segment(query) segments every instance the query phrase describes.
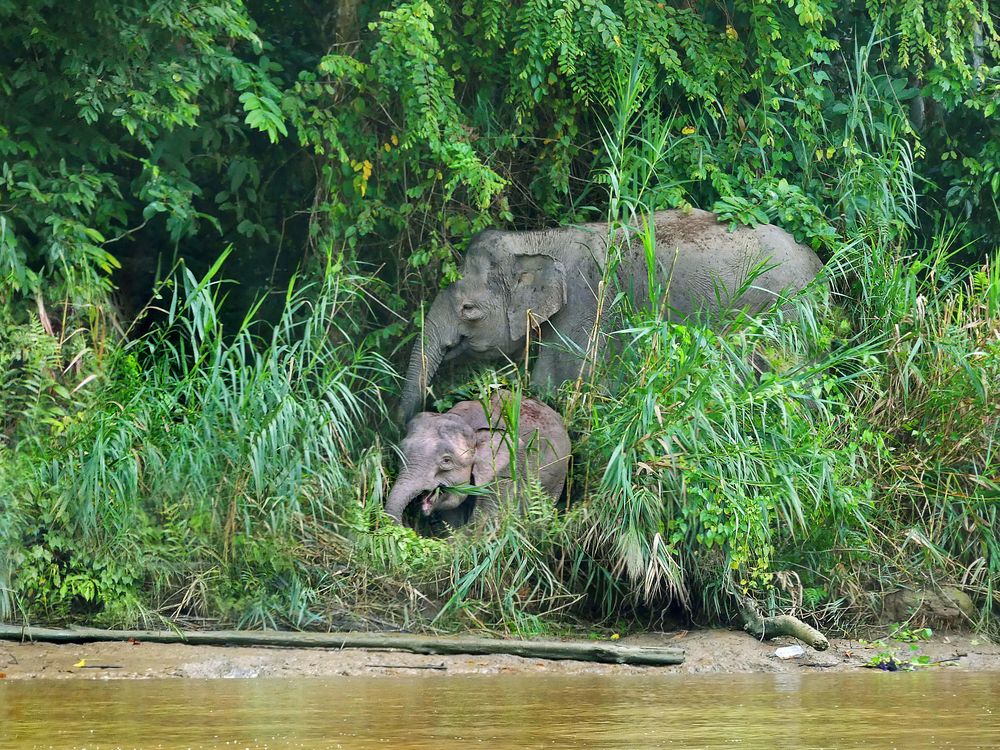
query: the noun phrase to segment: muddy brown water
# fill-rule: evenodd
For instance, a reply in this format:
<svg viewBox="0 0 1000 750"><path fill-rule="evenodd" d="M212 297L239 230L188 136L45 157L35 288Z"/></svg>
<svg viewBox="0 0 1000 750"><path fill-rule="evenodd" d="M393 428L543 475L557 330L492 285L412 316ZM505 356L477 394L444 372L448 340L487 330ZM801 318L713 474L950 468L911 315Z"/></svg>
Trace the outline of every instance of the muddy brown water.
<svg viewBox="0 0 1000 750"><path fill-rule="evenodd" d="M81 748L96 750L119 748L319 748L443 750L478 747L502 750L537 748L625 749L666 748L1000 748L1000 673L951 673L941 670L912 674L883 673L778 675L549 676L499 675L458 677L100 681L30 680L0 684L0 749Z"/></svg>

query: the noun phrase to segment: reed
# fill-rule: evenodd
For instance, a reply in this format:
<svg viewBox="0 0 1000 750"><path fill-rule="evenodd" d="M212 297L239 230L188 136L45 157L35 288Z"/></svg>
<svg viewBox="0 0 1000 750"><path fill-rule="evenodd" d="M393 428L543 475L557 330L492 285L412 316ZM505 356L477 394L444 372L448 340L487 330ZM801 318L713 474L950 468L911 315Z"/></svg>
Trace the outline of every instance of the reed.
<svg viewBox="0 0 1000 750"><path fill-rule="evenodd" d="M288 290L284 312L270 329L254 325L252 312L231 332L220 322L223 283L217 278L222 259L200 280L182 267L162 306L162 320L145 335L123 342L110 354L105 383L85 420L68 425L31 476L31 495L22 499L24 510L34 518L35 546L21 563L21 586L31 599L51 587L40 609L52 617L66 616L76 607L92 603L102 618L116 624L167 616L176 619L228 612L242 624L262 626L301 621L310 592L296 561L305 519L332 523L355 502L356 458L368 436L361 427L385 418L380 389L393 378L391 367L358 336L351 317L364 312L363 280L332 268L320 282Z"/></svg>

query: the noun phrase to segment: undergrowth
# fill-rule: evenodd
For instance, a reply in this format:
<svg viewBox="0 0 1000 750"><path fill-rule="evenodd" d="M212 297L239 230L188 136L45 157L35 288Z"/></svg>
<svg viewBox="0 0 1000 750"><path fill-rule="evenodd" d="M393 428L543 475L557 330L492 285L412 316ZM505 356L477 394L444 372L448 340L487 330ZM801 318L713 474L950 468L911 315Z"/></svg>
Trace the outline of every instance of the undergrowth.
<svg viewBox="0 0 1000 750"><path fill-rule="evenodd" d="M639 313L621 333L629 342L609 367L628 388L608 389L602 371L579 393L563 393L563 405L574 401L574 471L565 505L533 504L527 516L509 513L487 537L459 535L447 545L392 526L400 555L392 560L393 571L408 577L427 599L426 618L436 626L473 626L529 633L553 627L568 614L599 621L660 622L665 610L706 624L733 618L739 597L750 595L769 609L789 611L837 631L850 632L879 618L883 594L901 586L958 584L974 596L981 609L980 626L993 631L999 602L996 529L1000 414L995 391L1000 379L1000 330L994 265L942 281L933 273L936 254L924 254L925 263L878 265L892 272L880 294L895 294L894 313L852 327L842 314L810 296L796 302L793 313L737 320L721 333L667 322ZM771 364L760 374L750 365L763 351ZM507 372L493 378L517 389Z"/></svg>
<svg viewBox="0 0 1000 750"><path fill-rule="evenodd" d="M736 317L714 330L663 321L646 310L635 310L618 334L628 344L591 380L562 392L559 405L572 415L574 466L568 493L557 508L534 492L523 513L506 513L493 530L430 539L390 523L380 509L391 478L391 439L371 429L386 422L381 389L391 382L390 368L346 321L365 309L364 280L332 271L320 285L289 290L285 315L267 332L246 322L230 334L218 322L220 280L181 272L162 302L162 322L105 353L106 370L81 413L55 420L49 437L0 445L4 506L0 524L9 552L0 568L2 616L38 621L85 620L109 625L224 622L246 627L399 626L541 632L573 619L656 621L666 609L702 622L726 621L739 594L846 631L876 616L881 593L901 584L956 583L973 595L989 629L998 603L997 482L1000 363L1000 281L995 263L961 274L936 249L898 264L873 247L851 273L868 295L844 314L819 289L766 317ZM514 389L525 387L511 371L481 375L465 397L497 380Z"/></svg>
<svg viewBox="0 0 1000 750"><path fill-rule="evenodd" d="M661 320L659 296L627 309L605 283L619 344L590 377L565 387L553 403L566 417L575 444L568 494L555 506L535 490L488 529L429 536L392 524L381 509L397 463L386 407L397 391L391 365L400 327L389 306L375 305L378 272L328 253L288 285L277 320L265 321L255 306L236 324L222 324L227 309L221 259L199 277L182 265L132 327L115 327L115 314L67 299L61 304L0 288L0 619L101 624L320 628L387 627L543 632L573 622L659 624L667 613L702 623L727 621L743 595L832 629L849 630L878 617L882 594L898 586L958 585L974 597L981 628L996 633L1000 600L1000 470L1000 260L993 254L967 269L959 262L968 229L948 215L919 216L921 143L908 118L903 88L876 64L881 43L874 34L844 65L840 87L810 92L824 103L822 137L807 154L789 145L795 124L778 134L809 193L766 165L745 185L705 159L715 115L664 112L655 77L637 52L604 73L594 111L607 104L588 184L600 186L611 238L628 237L652 248L648 211L685 206L701 193L727 223L777 222L823 254L827 272L807 293L758 318L735 314L709 328ZM478 211L431 232L463 234L487 221L484 207L501 183L472 153L472 131L455 122L449 96L435 148L482 178ZM371 162L345 159L328 182L355 186L358 206L378 180ZM446 396L481 397L494 380L527 395L533 385L509 371L481 373ZM414 144L393 135L380 141L385 160L412 158ZM741 136L737 119L727 134L765 163L770 144ZM409 3L379 22L405 42ZM419 164L426 183L397 192L434 195L442 174ZM344 236L375 233L377 221L359 209ZM331 216L353 215L323 189L316 199ZM435 29L422 4L412 50ZM320 153L343 123L306 139ZM329 75L353 70L340 55L326 58ZM412 259L417 268L443 252L435 239L433 251ZM447 182L441 201L452 201L459 183ZM913 228L937 221L930 241ZM739 162L743 182L757 160ZM299 94L323 83L304 77ZM691 188L695 176L712 191Z"/></svg>
<svg viewBox="0 0 1000 750"><path fill-rule="evenodd" d="M15 573L14 598L33 619L62 620L83 616L108 625L222 617L244 626L306 625L317 593L312 575L302 564L303 527L308 523L334 523L358 513L355 479L365 443L359 426L383 414L378 388L392 375L389 366L348 326L352 315L366 305L359 280L331 263L321 284L288 290L284 314L269 330L252 327L252 314L235 331L226 331L219 318L222 283L215 277L222 260L201 281L182 268L162 301L161 320L145 335L126 340L105 355L105 371L85 410L50 434L41 457L3 465L12 475L4 490L19 526L5 530ZM31 446L16 443L14 458L27 454Z"/></svg>

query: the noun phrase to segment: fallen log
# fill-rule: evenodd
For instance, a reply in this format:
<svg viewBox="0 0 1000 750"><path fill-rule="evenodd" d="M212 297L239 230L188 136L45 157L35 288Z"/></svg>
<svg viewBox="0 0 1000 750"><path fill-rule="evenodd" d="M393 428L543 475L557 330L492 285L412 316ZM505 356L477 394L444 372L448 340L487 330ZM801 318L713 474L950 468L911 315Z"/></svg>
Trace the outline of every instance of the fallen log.
<svg viewBox="0 0 1000 750"><path fill-rule="evenodd" d="M451 637L423 636L399 633L338 633L263 631L121 631L79 627L64 629L28 627L0 624L0 640L38 641L56 643L80 643L104 641L128 641L172 644L306 648L392 650L434 655L484 655L507 654L530 658L654 666L683 664L685 655L683 649L668 647L638 647L604 642L513 640L472 637Z"/></svg>
<svg viewBox="0 0 1000 750"><path fill-rule="evenodd" d="M744 630L761 640L767 640L780 636L791 636L805 643L818 651L826 650L829 646L829 641L822 633L793 616L783 615L764 617L752 601L745 599L741 602L741 615L744 622Z"/></svg>

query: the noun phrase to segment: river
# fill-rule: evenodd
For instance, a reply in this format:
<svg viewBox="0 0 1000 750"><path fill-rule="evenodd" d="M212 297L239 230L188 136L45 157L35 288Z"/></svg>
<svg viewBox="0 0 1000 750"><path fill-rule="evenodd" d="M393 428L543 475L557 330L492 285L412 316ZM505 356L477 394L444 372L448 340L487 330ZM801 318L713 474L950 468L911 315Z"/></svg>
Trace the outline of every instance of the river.
<svg viewBox="0 0 1000 750"><path fill-rule="evenodd" d="M311 748L446 750L475 747L503 750L538 748L614 749L677 748L987 748L1000 747L1000 673L958 673L940 669L924 673L784 674L780 675L546 676L506 675L451 677L375 677L304 679L154 680L88 681L30 680L0 683L0 749L83 748L94 750L121 748Z"/></svg>

